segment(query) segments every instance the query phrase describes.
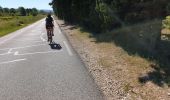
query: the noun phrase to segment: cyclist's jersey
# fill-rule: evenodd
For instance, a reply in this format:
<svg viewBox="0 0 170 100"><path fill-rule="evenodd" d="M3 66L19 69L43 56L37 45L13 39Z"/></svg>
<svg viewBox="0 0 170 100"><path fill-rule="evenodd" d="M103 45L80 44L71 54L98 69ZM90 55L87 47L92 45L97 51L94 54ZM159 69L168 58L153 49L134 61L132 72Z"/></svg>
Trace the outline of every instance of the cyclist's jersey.
<svg viewBox="0 0 170 100"><path fill-rule="evenodd" d="M47 17L46 20L46 27L53 27L54 26L53 23L53 18L51 17Z"/></svg>

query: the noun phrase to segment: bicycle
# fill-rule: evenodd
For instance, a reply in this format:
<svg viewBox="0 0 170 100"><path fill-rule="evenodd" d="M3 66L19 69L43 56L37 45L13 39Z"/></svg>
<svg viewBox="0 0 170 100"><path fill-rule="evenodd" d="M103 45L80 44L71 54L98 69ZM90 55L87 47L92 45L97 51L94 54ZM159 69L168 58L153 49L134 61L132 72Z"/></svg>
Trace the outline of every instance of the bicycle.
<svg viewBox="0 0 170 100"><path fill-rule="evenodd" d="M48 42L50 42L50 45L53 41L53 35L54 37L53 31L53 27L49 27L48 26L47 31Z"/></svg>

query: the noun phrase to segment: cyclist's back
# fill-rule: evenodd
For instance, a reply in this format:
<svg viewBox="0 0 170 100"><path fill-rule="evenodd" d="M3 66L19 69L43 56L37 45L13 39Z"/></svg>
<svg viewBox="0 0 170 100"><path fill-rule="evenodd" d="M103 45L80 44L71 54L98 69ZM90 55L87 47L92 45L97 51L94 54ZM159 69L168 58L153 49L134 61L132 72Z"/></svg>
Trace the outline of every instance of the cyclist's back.
<svg viewBox="0 0 170 100"><path fill-rule="evenodd" d="M52 36L54 36L53 31L54 24L53 23L53 19L50 14L49 14L46 19L46 27L48 39L48 40L51 44L53 39L52 40Z"/></svg>
<svg viewBox="0 0 170 100"><path fill-rule="evenodd" d="M46 29L53 28L54 24L53 26L53 19L50 14L49 14L46 19Z"/></svg>

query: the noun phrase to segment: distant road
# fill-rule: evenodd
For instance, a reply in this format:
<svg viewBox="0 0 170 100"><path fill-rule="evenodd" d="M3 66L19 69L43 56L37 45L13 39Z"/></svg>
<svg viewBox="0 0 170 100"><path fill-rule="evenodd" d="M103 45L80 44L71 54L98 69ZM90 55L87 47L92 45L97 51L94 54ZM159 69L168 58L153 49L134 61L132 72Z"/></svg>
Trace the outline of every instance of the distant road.
<svg viewBox="0 0 170 100"><path fill-rule="evenodd" d="M51 49L50 45L45 41L47 40L46 35L45 24L44 19L29 26L10 34L10 35L0 38L0 100L103 100L102 94L101 94L93 80L89 74L83 63L82 63L80 59L69 44L57 25L55 25L55 36L54 41L61 45L62 49Z"/></svg>

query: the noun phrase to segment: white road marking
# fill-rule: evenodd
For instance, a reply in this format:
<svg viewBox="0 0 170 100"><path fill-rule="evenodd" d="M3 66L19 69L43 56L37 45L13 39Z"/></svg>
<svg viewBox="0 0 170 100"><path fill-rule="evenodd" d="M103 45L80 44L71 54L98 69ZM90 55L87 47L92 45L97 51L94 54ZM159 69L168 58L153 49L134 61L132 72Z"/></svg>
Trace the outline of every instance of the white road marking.
<svg viewBox="0 0 170 100"><path fill-rule="evenodd" d="M13 54L15 55L19 55L19 52L17 51Z"/></svg>
<svg viewBox="0 0 170 100"><path fill-rule="evenodd" d="M39 37L33 37L35 38L29 37L25 38L21 38L20 40L26 41L30 40L31 41L40 40Z"/></svg>
<svg viewBox="0 0 170 100"><path fill-rule="evenodd" d="M21 47L9 48L0 49L1 50L14 49L20 49L24 48L35 47L43 45L47 45L45 44L39 44L37 45L33 45Z"/></svg>
<svg viewBox="0 0 170 100"><path fill-rule="evenodd" d="M67 50L69 55L72 56L73 56L73 52L72 54L71 50L68 45L66 41L63 41L64 44Z"/></svg>
<svg viewBox="0 0 170 100"><path fill-rule="evenodd" d="M0 54L0 56L7 55L11 53L2 53L4 54Z"/></svg>
<svg viewBox="0 0 170 100"><path fill-rule="evenodd" d="M15 37L20 34L16 34L2 41L2 42L0 42L0 45L6 42L6 41L8 41L14 38ZM21 34L21 33L20 33Z"/></svg>
<svg viewBox="0 0 170 100"><path fill-rule="evenodd" d="M53 51L41 52L28 53L21 54L17 53L16 56L21 56L28 55L41 54L54 53L61 52L62 50L58 51Z"/></svg>
<svg viewBox="0 0 170 100"><path fill-rule="evenodd" d="M43 41L31 41L34 43L43 43Z"/></svg>
<svg viewBox="0 0 170 100"><path fill-rule="evenodd" d="M6 64L16 62L23 61L27 59L25 57L24 59L20 59L9 61L4 62L0 62L0 64Z"/></svg>
<svg viewBox="0 0 170 100"><path fill-rule="evenodd" d="M8 54L11 53L12 49L9 49Z"/></svg>
<svg viewBox="0 0 170 100"><path fill-rule="evenodd" d="M42 33L40 36L40 37L42 41L46 41L47 40L43 38L43 35L46 33Z"/></svg>
<svg viewBox="0 0 170 100"><path fill-rule="evenodd" d="M25 42L27 40L14 40L12 41L21 42ZM30 40L32 42L43 42L38 40L32 40L34 41Z"/></svg>
<svg viewBox="0 0 170 100"><path fill-rule="evenodd" d="M60 29L59 27L58 30L59 34L63 34L62 33Z"/></svg>
<svg viewBox="0 0 170 100"><path fill-rule="evenodd" d="M57 27L57 30L59 34L63 34L62 33L59 26L55 20L55 27Z"/></svg>
<svg viewBox="0 0 170 100"><path fill-rule="evenodd" d="M30 37L28 36L38 36L42 34L37 34L33 33L35 34L30 34L24 36Z"/></svg>
<svg viewBox="0 0 170 100"><path fill-rule="evenodd" d="M7 37L7 39L4 39L4 40L0 42L0 45L6 42L7 41L11 40L12 39L21 34L22 34L22 32L30 28L31 28L37 24L39 23L35 23L31 25L23 28L19 30L18 30L15 32L12 33L17 33L11 36ZM8 36L8 35L7 34L7 36Z"/></svg>

